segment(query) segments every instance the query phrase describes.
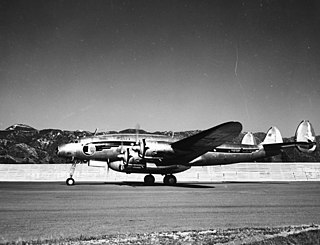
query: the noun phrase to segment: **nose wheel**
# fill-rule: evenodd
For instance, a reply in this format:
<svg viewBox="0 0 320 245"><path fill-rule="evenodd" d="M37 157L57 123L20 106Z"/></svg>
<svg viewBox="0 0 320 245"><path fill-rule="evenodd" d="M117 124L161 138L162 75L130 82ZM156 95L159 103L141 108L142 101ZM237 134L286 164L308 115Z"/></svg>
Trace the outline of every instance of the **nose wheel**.
<svg viewBox="0 0 320 245"><path fill-rule="evenodd" d="M66 180L66 184L69 186L74 185L75 184L75 180L73 178L69 178Z"/></svg>
<svg viewBox="0 0 320 245"><path fill-rule="evenodd" d="M72 163L72 165L70 169L70 177L66 180L66 184L69 186L71 186L75 184L75 181L72 177L74 173L76 166L76 165L78 162L79 161L74 161L76 162Z"/></svg>

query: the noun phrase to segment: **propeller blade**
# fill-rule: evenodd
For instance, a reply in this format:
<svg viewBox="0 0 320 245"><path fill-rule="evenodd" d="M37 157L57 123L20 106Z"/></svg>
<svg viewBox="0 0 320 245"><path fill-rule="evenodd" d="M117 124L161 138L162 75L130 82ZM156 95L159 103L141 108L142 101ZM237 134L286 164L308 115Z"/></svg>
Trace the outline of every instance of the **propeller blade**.
<svg viewBox="0 0 320 245"><path fill-rule="evenodd" d="M96 128L93 134L93 136L95 136L98 130L98 128Z"/></svg>
<svg viewBox="0 0 320 245"><path fill-rule="evenodd" d="M123 142L124 141L121 141L120 152L122 155L124 153Z"/></svg>
<svg viewBox="0 0 320 245"><path fill-rule="evenodd" d="M138 144L139 140L140 125L137 123L135 127L136 137L136 144Z"/></svg>
<svg viewBox="0 0 320 245"><path fill-rule="evenodd" d="M124 153L124 164L125 166L128 165L130 158L130 154L129 149L128 147Z"/></svg>
<svg viewBox="0 0 320 245"><path fill-rule="evenodd" d="M146 144L146 140L144 139L143 138L140 142L140 150L141 158L144 158L145 156L146 151L147 149Z"/></svg>

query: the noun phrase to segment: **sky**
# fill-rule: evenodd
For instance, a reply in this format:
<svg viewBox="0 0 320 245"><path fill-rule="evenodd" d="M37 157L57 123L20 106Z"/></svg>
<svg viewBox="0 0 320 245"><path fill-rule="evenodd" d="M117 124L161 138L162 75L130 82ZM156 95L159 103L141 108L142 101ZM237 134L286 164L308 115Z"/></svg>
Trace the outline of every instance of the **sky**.
<svg viewBox="0 0 320 245"><path fill-rule="evenodd" d="M293 136L300 121L306 119L311 121L318 135L320 131L320 2L316 0L299 1L247 0L100 0L27 0L0 0L0 130L17 123L23 123L38 129L52 128L70 130L106 131L133 128L137 125L148 131L176 131L205 129L227 121L240 121L244 131L265 132L272 126L278 127L284 137Z"/></svg>

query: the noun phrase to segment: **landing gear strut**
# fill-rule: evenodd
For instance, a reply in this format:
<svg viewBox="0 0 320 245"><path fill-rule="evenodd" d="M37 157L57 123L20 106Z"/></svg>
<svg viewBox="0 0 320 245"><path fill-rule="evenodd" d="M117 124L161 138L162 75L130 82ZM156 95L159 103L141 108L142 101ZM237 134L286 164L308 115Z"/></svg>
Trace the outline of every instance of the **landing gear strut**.
<svg viewBox="0 0 320 245"><path fill-rule="evenodd" d="M75 181L72 177L74 173L76 167L77 161L76 161L74 162L73 162L71 167L70 170L70 176L66 181L66 183L69 187L70 186L75 184Z"/></svg>
<svg viewBox="0 0 320 245"><path fill-rule="evenodd" d="M166 175L163 180L164 184L169 185L175 185L177 182L177 180L175 176L173 175Z"/></svg>

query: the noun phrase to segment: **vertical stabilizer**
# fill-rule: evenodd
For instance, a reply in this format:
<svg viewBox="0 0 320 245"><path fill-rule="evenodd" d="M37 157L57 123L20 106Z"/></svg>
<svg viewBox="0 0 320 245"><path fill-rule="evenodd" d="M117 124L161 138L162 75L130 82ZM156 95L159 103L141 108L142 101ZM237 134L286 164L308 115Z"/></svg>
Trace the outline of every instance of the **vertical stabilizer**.
<svg viewBox="0 0 320 245"><path fill-rule="evenodd" d="M241 144L250 145L257 145L256 139L255 139L254 135L250 132L249 132L245 134L242 140Z"/></svg>
<svg viewBox="0 0 320 245"><path fill-rule="evenodd" d="M283 143L283 140L280 132L278 128L276 127L271 127L268 131L264 140L262 143L263 144L270 144L279 143Z"/></svg>
<svg viewBox="0 0 320 245"><path fill-rule="evenodd" d="M311 123L307 120L304 120L298 125L295 136L295 141L298 142L302 142L315 143L316 141L315 132L313 128ZM312 152L316 149L316 144L313 144L309 146L300 146L298 145L297 147L300 151L305 152L307 153Z"/></svg>

